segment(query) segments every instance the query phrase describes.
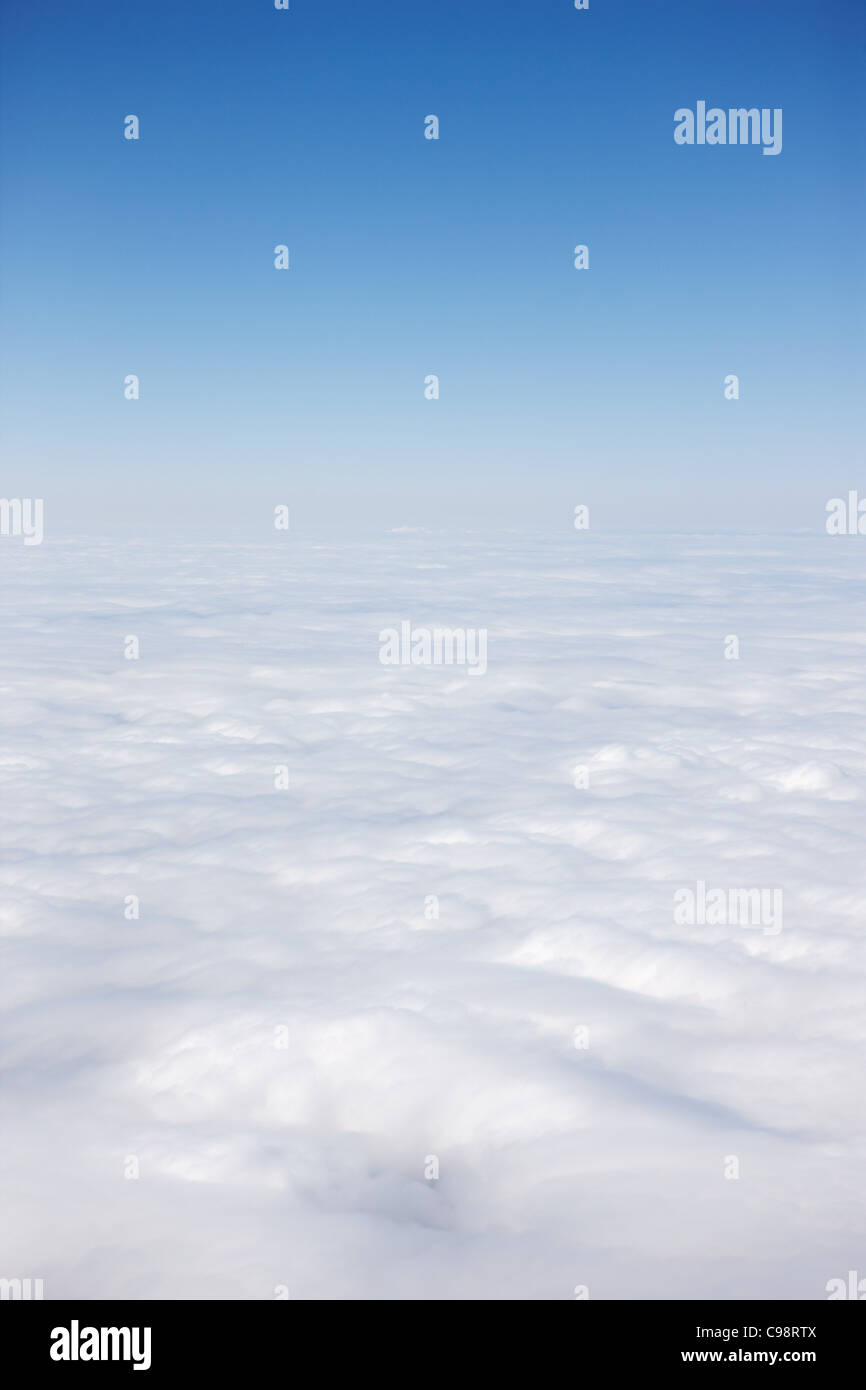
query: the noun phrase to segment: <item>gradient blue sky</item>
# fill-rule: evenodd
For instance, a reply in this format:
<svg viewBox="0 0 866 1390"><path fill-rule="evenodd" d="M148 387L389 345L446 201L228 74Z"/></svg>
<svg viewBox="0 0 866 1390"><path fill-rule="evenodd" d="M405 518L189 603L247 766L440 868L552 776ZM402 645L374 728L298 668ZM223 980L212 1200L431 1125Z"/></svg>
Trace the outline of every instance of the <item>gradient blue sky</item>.
<svg viewBox="0 0 866 1390"><path fill-rule="evenodd" d="M531 517L567 529L573 502L593 506L593 525L822 526L824 499L866 482L863 465L864 177L863 61L866 8L857 0L595 0L581 13L567 0L293 0L287 14L267 0L143 0L139 3L2 0L3 495L44 497L55 522L169 510L176 516L252 517L261 506L288 501L296 525L344 514L396 523ZM702 100L721 106L783 107L783 153L771 159L754 147L682 148L673 143L673 110ZM273 246L290 245L292 270L274 271ZM590 271L573 270L572 247L590 245ZM726 373L741 376L741 400L723 400ZM141 117L141 141L122 139L128 112ZM425 374L441 376L441 400L423 399ZM124 400L123 378L140 375L141 400ZM441 119L439 142L422 138L428 112Z"/></svg>

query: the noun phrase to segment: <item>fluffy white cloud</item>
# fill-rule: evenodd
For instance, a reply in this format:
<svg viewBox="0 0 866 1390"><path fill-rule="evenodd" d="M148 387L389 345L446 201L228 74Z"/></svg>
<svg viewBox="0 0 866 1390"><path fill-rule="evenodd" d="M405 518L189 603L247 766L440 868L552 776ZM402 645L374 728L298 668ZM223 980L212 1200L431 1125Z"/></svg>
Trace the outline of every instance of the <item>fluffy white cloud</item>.
<svg viewBox="0 0 866 1390"><path fill-rule="evenodd" d="M282 536L257 544L3 546L2 896L5 1022L2 1073L2 1275L44 1277L47 1297L271 1297L281 1283L297 1298L569 1298L580 1283L595 1297L823 1297L826 1280L863 1266L862 1164L864 643L852 592L863 571L857 539L656 538L488 539L405 529L362 544L328 545ZM382 666L378 633L403 621L489 630L488 671ZM784 929L675 923L673 893L700 881L714 888L782 888ZM124 637L139 638L140 660L124 660ZM740 660L724 659L727 635L739 636ZM139 920L124 918L127 896L140 898ZM289 767L289 789L274 789L278 765ZM439 1181L424 1178L429 1156L439 1159ZM141 1177L123 1177L134 1154Z"/></svg>

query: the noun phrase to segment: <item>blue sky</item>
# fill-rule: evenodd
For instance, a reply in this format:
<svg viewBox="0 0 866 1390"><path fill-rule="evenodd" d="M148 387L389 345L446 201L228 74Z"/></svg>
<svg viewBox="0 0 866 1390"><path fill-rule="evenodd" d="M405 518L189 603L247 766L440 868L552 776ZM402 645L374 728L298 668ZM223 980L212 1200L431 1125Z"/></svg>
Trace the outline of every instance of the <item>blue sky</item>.
<svg viewBox="0 0 866 1390"><path fill-rule="evenodd" d="M596 0L582 13L567 0L436 0L294 0L287 14L265 0L73 5L6 0L2 24L2 128L4 495L44 496L59 518L174 509L178 515L242 517L282 500L313 524L341 515L390 521L532 519L558 527L578 501L591 503L594 525L821 526L825 498L866 483L862 461L864 123L859 102L866 21L855 1L731 0L723 6L691 0ZM677 147L673 111L697 103L783 108L783 153L770 159L755 147ZM290 245L292 270L273 270L275 244ZM573 270L574 244L590 246L590 270ZM123 140L123 117L140 116L141 140ZM726 374L740 375L740 401L723 399ZM141 400L123 399L126 374L140 376ZM441 399L424 400L426 374L440 376ZM422 138L428 113L441 119L440 140Z"/></svg>

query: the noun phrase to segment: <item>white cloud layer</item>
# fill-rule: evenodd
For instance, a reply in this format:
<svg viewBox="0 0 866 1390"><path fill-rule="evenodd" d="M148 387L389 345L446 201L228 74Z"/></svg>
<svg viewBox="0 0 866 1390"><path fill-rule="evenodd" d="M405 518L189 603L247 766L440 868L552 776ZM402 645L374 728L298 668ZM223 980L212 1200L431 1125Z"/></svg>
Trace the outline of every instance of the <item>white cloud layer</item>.
<svg viewBox="0 0 866 1390"><path fill-rule="evenodd" d="M296 1299L569 1299L580 1284L595 1298L825 1297L826 1280L866 1268L863 1207L864 783L866 756L862 543L856 538L565 538L445 536L411 528L354 545L331 545L275 534L262 544L3 543L3 847L2 1276L45 1278L46 1297L269 1298L280 1284ZM378 633L403 621L488 630L488 671L381 666ZM673 893L701 879L710 887L783 889L784 930L675 923ZM125 920L124 899L140 897L140 920ZM140 639L140 660L123 659L128 634ZM290 788L275 790L274 768L288 765ZM724 659L729 634L740 638L740 660ZM439 1182L424 1179L428 1156L439 1158ZM439 898L439 920L424 918L427 895ZM134 1154L141 1177L123 1177Z"/></svg>

